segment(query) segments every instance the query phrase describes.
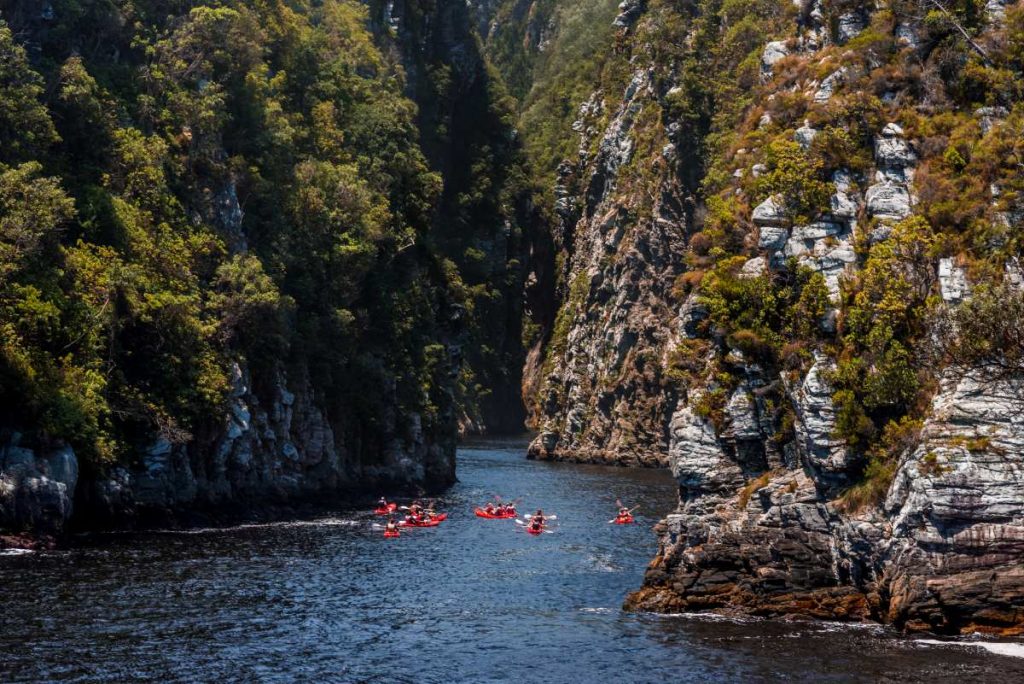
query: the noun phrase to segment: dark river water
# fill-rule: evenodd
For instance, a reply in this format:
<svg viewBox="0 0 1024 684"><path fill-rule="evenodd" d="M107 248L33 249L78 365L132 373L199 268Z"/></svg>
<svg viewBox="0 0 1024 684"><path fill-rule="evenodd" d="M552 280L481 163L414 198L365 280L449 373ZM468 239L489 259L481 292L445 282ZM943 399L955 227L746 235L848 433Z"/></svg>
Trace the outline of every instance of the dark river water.
<svg viewBox="0 0 1024 684"><path fill-rule="evenodd" d="M650 526L674 505L674 489L668 473L525 461L521 442L492 442L459 450L459 482L443 500L451 518L438 528L409 531L396 540L385 540L367 513L343 511L310 521L179 532L109 535L84 539L72 550L0 556L0 681L103 681L516 682L741 682L774 681L1024 682L1024 658L990 652L973 642L929 643L905 639L875 627L777 621L734 621L721 618L624 614L619 608L626 593L638 587L656 545ZM477 519L471 508L494 494L523 498L526 505L558 514L557 532L533 538L510 521ZM641 507L634 526L609 525L616 497ZM990 644L988 648L1020 650L1020 645Z"/></svg>

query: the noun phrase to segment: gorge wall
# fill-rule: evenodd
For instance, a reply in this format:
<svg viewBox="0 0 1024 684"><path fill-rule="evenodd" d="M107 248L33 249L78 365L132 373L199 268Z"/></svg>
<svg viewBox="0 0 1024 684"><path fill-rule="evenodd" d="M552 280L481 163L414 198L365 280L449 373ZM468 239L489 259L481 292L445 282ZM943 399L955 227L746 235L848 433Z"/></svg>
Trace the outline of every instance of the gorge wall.
<svg viewBox="0 0 1024 684"><path fill-rule="evenodd" d="M336 501L386 491L433 492L455 481L454 443L460 430L520 430L524 414L519 400L524 288L530 251L545 249L523 175L512 105L482 55L465 6L460 3L253 3L241 1L209 3L0 3L0 96L6 104L0 120L0 528L41 532L151 521L207 510L234 511L319 499Z"/></svg>
<svg viewBox="0 0 1024 684"><path fill-rule="evenodd" d="M573 105L573 146L550 172L561 305L526 387L537 436L532 457L636 465L669 465L679 483L680 507L658 527L662 548L627 608L662 611L709 610L881 621L909 629L1016 634L1024 627L1024 456L1020 441L1020 224L1021 43L1024 14L1019 4L996 2L623 2L604 47L589 66L593 85ZM558 49L558 12L546 47Z"/></svg>

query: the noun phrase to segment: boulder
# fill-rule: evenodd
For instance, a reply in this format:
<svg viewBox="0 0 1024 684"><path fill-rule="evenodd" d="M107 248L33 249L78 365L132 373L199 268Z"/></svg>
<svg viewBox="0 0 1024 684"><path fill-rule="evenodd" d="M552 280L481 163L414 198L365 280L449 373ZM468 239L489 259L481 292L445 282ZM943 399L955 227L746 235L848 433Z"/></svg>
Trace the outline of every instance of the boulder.
<svg viewBox="0 0 1024 684"><path fill-rule="evenodd" d="M863 11L857 10L841 14L838 18L836 28L836 39L838 44L842 45L858 35L867 27L867 21Z"/></svg>
<svg viewBox="0 0 1024 684"><path fill-rule="evenodd" d="M770 197L753 209L752 220L758 227L773 226L777 227L786 226L789 222L785 212L785 208L776 197Z"/></svg>
<svg viewBox="0 0 1024 684"><path fill-rule="evenodd" d="M762 75L767 77L772 74L774 65L789 55L790 51L785 41L774 41L768 43L763 50L761 60L761 65Z"/></svg>
<svg viewBox="0 0 1024 684"><path fill-rule="evenodd" d="M794 140L805 150L809 149L818 133L817 129L812 128L806 120L803 126L797 129L794 134Z"/></svg>
<svg viewBox="0 0 1024 684"><path fill-rule="evenodd" d="M755 403L747 387L741 386L735 390L726 406L727 426L723 431L723 437L736 441L752 441L761 439L762 435Z"/></svg>
<svg viewBox="0 0 1024 684"><path fill-rule="evenodd" d="M791 234L792 239L813 241L840 234L843 229L841 225L833 222L816 222L808 225L794 227Z"/></svg>
<svg viewBox="0 0 1024 684"><path fill-rule="evenodd" d="M760 250L776 251L784 247L789 236L789 231L783 227L766 225L760 228L758 246Z"/></svg>
<svg viewBox="0 0 1024 684"><path fill-rule="evenodd" d="M882 220L899 221L911 215L911 196L905 186L887 181L873 185L868 190L865 197L869 214Z"/></svg>
<svg viewBox="0 0 1024 684"><path fill-rule="evenodd" d="M904 22L900 22L896 24L895 32L895 36L899 44L916 50L920 43L916 29L911 24Z"/></svg>
<svg viewBox="0 0 1024 684"><path fill-rule="evenodd" d="M848 71L846 67L840 67L823 80L813 97L815 102L821 104L827 103L832 97L835 91L845 80Z"/></svg>
<svg viewBox="0 0 1024 684"><path fill-rule="evenodd" d="M618 5L619 13L613 21L613 26L620 28L626 28L632 26L644 11L644 4L643 0L625 0Z"/></svg>
<svg viewBox="0 0 1024 684"><path fill-rule="evenodd" d="M689 406L684 406L673 414L670 424L669 462L673 475L682 488L695 492L733 491L743 483L743 474L739 467L728 458L722 449L712 424L707 420L696 415Z"/></svg>
<svg viewBox="0 0 1024 684"><path fill-rule="evenodd" d="M71 447L66 445L57 448L50 452L46 457L48 475L52 480L65 484L69 493L74 493L77 484L79 473L79 466L76 455Z"/></svg>
<svg viewBox="0 0 1024 684"><path fill-rule="evenodd" d="M943 258L939 260L938 274L941 296L946 303L955 304L962 302L969 296L970 289L965 270L955 264L952 258Z"/></svg>
<svg viewBox="0 0 1024 684"><path fill-rule="evenodd" d="M1011 4L1009 0L988 0L985 4L985 10L986 18L990 23L1000 25L1004 23L1006 18L1006 5Z"/></svg>
<svg viewBox="0 0 1024 684"><path fill-rule="evenodd" d="M846 192L838 191L830 197L830 213L832 217L839 220L850 221L856 218L858 211L858 205Z"/></svg>
<svg viewBox="0 0 1024 684"><path fill-rule="evenodd" d="M766 271L767 266L766 261L763 257L755 257L748 260L741 269L739 273L739 278L755 278L763 275Z"/></svg>
<svg viewBox="0 0 1024 684"><path fill-rule="evenodd" d="M823 483L834 487L847 482L857 460L844 441L836 436L836 411L832 400L833 388L825 381L825 375L832 367L831 362L821 354L816 354L814 362L803 381L791 394L791 400L796 414L795 429L797 437L797 448L805 464L820 474Z"/></svg>
<svg viewBox="0 0 1024 684"><path fill-rule="evenodd" d="M879 166L891 168L902 168L912 166L917 162L916 156L907 141L898 135L890 134L888 135L884 134L876 138L874 149L876 162ZM894 124L890 124L886 128L887 132Z"/></svg>
<svg viewBox="0 0 1024 684"><path fill-rule="evenodd" d="M0 448L0 528L19 530L23 529L48 534L59 534L73 511L73 498L79 474L77 458L69 446L61 446L39 457L34 450L20 446L20 436L16 435Z"/></svg>
<svg viewBox="0 0 1024 684"><path fill-rule="evenodd" d="M991 129L1003 121L1009 114L1008 110L1004 107L998 106L987 106L977 109L973 114L979 121L983 134L988 134Z"/></svg>

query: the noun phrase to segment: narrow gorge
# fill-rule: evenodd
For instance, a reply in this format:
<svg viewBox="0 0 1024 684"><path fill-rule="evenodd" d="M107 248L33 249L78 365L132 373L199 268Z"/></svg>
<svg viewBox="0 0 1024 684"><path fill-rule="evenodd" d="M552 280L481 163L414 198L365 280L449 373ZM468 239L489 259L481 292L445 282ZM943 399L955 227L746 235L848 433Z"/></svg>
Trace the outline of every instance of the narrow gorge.
<svg viewBox="0 0 1024 684"><path fill-rule="evenodd" d="M0 4L0 527L10 544L75 531L190 522L306 504L442 492L455 481L459 437L534 431L530 459L672 470L679 507L656 526L659 550L625 608L659 613L707 612L877 622L905 631L1024 635L1024 207L1024 4L994 0L533 0L113 2L20 0Z"/></svg>

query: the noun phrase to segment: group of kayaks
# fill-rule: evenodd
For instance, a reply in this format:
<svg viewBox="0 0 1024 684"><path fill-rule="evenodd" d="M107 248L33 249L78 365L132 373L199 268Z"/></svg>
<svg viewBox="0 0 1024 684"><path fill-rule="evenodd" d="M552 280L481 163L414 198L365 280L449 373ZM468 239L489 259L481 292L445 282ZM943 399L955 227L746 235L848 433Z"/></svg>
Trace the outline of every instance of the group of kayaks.
<svg viewBox="0 0 1024 684"><path fill-rule="evenodd" d="M384 528L384 538L395 538L400 537L400 528L435 527L448 518L446 513L435 513L432 508L424 508L416 504L399 507L397 503L387 502L382 499L374 510L375 515L390 516ZM403 520L396 520L395 515L400 507L408 512Z"/></svg>
<svg viewBox="0 0 1024 684"><path fill-rule="evenodd" d="M435 527L448 518L446 513L436 513L430 508L425 508L415 503L410 506L400 506L396 503L384 501L383 497L373 512L378 515L390 517L384 528L384 538L396 538L401 536L400 528ZM548 522L558 519L553 515L545 515L540 509L533 515L520 520L515 504L501 503L495 504L489 503L484 506L475 508L474 512L477 517L488 519L512 519L528 533L534 536L550 532ZM618 502L618 512L616 517L607 522L621 525L635 523L633 513L637 508L629 509ZM399 521L394 519L399 507L407 511L405 518Z"/></svg>

